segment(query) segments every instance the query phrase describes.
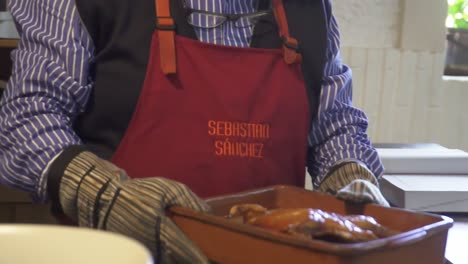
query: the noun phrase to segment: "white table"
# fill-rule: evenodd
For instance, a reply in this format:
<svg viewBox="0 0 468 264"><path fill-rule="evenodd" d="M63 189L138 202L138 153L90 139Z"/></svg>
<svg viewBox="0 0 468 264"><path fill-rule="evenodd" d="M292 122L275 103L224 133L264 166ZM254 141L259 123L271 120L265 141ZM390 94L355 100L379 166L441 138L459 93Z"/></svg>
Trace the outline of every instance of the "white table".
<svg viewBox="0 0 468 264"><path fill-rule="evenodd" d="M451 263L456 264L468 264L468 214L458 214L454 215L446 214L454 220L454 225L449 231L446 249L446 257Z"/></svg>

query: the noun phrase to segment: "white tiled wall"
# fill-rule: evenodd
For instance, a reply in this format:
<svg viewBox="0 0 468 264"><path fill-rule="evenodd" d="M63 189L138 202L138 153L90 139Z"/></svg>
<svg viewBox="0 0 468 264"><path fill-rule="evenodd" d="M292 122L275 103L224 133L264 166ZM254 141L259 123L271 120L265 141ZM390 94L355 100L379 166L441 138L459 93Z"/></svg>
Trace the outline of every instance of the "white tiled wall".
<svg viewBox="0 0 468 264"><path fill-rule="evenodd" d="M332 0L333 11L338 20L341 30L341 36L343 43L349 46L358 47L376 47L380 48L389 47L393 47L398 45L401 26L402 10L402 0Z"/></svg>
<svg viewBox="0 0 468 264"><path fill-rule="evenodd" d="M405 48L401 41L405 24L403 20L405 1L417 1L415 0L333 0L334 10L341 29L342 41L342 53L344 62L350 66L353 71L354 81L354 104L365 111L370 118L369 134L374 142L434 142L449 147L468 150L468 82L442 80L445 52L439 48L441 43L428 43L426 47L422 47L417 50L413 48ZM433 8L435 4L445 5L445 1L435 0L426 0ZM425 29L426 34L431 34L431 30ZM444 23L438 20L431 23ZM439 41L444 42L442 34ZM412 37L407 35L405 41Z"/></svg>

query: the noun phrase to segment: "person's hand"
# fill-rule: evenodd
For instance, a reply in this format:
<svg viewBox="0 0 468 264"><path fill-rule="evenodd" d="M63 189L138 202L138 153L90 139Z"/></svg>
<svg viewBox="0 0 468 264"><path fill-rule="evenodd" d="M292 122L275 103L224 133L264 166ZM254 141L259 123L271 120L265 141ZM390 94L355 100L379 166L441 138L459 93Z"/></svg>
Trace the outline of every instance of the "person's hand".
<svg viewBox="0 0 468 264"><path fill-rule="evenodd" d="M195 244L187 238L183 232L165 215L165 211L169 206L177 205L190 208L198 211L205 212L209 210L208 205L194 194L186 185L170 180L162 178L126 179L124 172L111 164L104 161L89 152L82 152L70 162L61 181L59 198L63 210L68 216L77 220L80 226L91 227L119 233L135 239L142 243L153 253L156 263L209 263L208 260Z"/></svg>
<svg viewBox="0 0 468 264"><path fill-rule="evenodd" d="M341 199L357 203L374 203L389 207L389 204L379 189L377 180L373 173L364 166L356 162L350 162L340 165L329 173L321 183L317 190L330 193Z"/></svg>
<svg viewBox="0 0 468 264"><path fill-rule="evenodd" d="M131 180L114 187L103 195L100 203L105 205L100 212L98 228L123 234L134 238L146 245L154 254L156 263L208 263L207 259L194 243L188 239L185 235L165 214L165 210L169 207L175 205L181 206L204 212L209 210L207 205L183 184L163 178L145 178Z"/></svg>
<svg viewBox="0 0 468 264"><path fill-rule="evenodd" d="M341 199L358 203L375 203L379 204L383 206L389 207L389 204L384 197L378 187L369 181L365 180L358 179L353 181L337 191L336 196Z"/></svg>

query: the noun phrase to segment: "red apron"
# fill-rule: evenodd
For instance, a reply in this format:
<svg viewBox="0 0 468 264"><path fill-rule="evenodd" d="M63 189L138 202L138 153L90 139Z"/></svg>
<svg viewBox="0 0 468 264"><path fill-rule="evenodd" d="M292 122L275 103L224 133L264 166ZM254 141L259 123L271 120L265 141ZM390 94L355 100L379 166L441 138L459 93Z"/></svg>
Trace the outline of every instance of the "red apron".
<svg viewBox="0 0 468 264"><path fill-rule="evenodd" d="M278 184L304 186L305 168L309 122L309 109L306 91L300 66L300 55L291 47L298 43L289 36L285 13L281 0L273 1L275 15L281 36L285 41L284 48L279 50L229 47L203 43L198 41L175 35L169 9L169 0L156 0L159 30L154 31L145 82L135 112L124 137L113 157L112 161L134 178L147 177L166 177L186 184L202 198Z"/></svg>

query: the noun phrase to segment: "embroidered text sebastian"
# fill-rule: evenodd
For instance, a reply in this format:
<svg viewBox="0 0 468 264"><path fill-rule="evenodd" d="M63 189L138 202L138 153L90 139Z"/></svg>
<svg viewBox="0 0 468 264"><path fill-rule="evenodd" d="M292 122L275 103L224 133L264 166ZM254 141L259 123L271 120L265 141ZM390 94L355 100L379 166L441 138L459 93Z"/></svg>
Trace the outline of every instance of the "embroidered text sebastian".
<svg viewBox="0 0 468 264"><path fill-rule="evenodd" d="M216 137L214 144L216 156L231 156L257 158L263 158L264 143L259 141L264 141L270 139L270 125L262 123L236 122L226 121L218 121L210 120L208 123L208 135ZM251 141L255 139L255 143Z"/></svg>

